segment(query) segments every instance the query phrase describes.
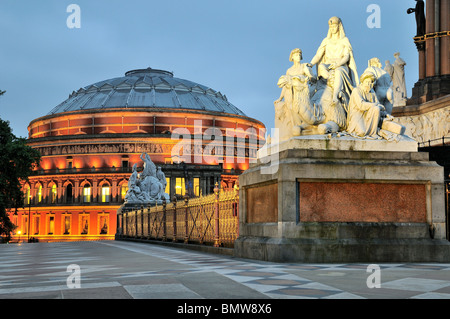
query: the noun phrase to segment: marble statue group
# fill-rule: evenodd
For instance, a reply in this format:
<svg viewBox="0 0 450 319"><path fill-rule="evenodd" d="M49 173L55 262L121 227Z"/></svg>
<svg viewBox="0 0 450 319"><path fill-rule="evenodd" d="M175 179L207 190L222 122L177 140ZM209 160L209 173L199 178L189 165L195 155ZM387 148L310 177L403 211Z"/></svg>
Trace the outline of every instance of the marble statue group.
<svg viewBox="0 0 450 319"><path fill-rule="evenodd" d="M169 203L169 195L165 191L167 184L165 174L162 172L160 167L157 168L147 153L143 153L140 158L144 161L144 169L138 174L137 168L137 164L134 165L132 174L128 182L128 190L125 199L125 204L147 204L145 205L154 204L160 204L164 201Z"/></svg>
<svg viewBox="0 0 450 319"><path fill-rule="evenodd" d="M294 65L278 80L278 87L282 89L280 97L274 102L275 108L275 127L279 129L280 141L286 140L295 136L325 134L349 135L356 138L371 139L387 139L391 140L404 133L405 128L393 121L392 108L397 104L396 100L405 99L406 93L404 89L404 72L402 73L405 64L399 57L399 53L394 54L397 59L393 67L393 72L387 72L388 68L383 69L378 58L369 59L367 68L359 77L357 70L352 45L346 36L343 24L340 18L332 17L329 21L329 31L310 63L300 63L303 57L302 50L297 48L290 53L290 60ZM317 71L315 76L313 70L314 65Z"/></svg>

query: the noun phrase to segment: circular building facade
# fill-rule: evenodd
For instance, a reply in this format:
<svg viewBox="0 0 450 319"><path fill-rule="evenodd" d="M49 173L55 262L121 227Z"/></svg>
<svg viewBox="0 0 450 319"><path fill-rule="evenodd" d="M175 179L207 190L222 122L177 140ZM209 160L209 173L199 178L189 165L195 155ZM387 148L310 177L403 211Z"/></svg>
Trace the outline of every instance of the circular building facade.
<svg viewBox="0 0 450 319"><path fill-rule="evenodd" d="M264 144L265 128L262 123L245 115L242 111L230 103L224 95L203 85L177 78L170 72L148 68L126 72L125 76L99 82L80 89L45 116L35 119L30 123L28 144L41 152L42 161L24 188L26 207L10 217L21 233L22 239L36 238L42 241L89 240L113 239L116 231L116 211L123 203L133 165L142 166L141 154L147 153L155 164L165 173L167 182L166 192L173 198L187 195L193 197L212 193L216 182L223 188L231 188L235 186L238 176L256 159L256 152Z"/></svg>

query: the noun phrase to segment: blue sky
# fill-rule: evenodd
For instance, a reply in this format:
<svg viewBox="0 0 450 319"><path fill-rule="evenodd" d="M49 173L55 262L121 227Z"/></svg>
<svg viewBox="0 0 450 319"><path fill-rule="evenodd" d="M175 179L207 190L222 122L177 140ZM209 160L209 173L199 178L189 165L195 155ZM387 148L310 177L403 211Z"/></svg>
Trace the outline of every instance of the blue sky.
<svg viewBox="0 0 450 319"><path fill-rule="evenodd" d="M43 116L68 97L71 92L99 81L124 75L128 70L150 67L174 72L174 76L199 83L225 94L229 101L251 117L260 120L269 128L273 127L274 117L273 101L280 96L277 80L291 65L289 54L294 47L302 49L305 62L309 62L328 31L328 19L336 15L342 19L347 36L352 44L359 75L363 72L370 58L378 57L384 65L385 60L394 61L393 54L398 51L406 62L406 82L409 96L418 76L418 55L413 39L416 29L414 15L405 14L407 9L416 5L414 0L308 0L167 0L163 1L143 0L25 0L2 0L0 8L0 29L2 36L0 51L0 89L8 91L0 100L0 118L10 121L14 134L26 137L28 124L34 119ZM70 14L65 11L72 2L81 7L81 29L68 29L66 22ZM368 28L367 20L371 14L366 8L374 3L381 9L380 28Z"/></svg>

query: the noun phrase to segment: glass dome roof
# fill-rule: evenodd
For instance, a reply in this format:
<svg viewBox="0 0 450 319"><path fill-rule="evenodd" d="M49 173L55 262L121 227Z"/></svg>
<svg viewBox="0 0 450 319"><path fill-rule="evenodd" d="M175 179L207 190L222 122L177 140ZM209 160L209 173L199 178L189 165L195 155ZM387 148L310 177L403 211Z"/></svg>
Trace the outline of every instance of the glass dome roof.
<svg viewBox="0 0 450 319"><path fill-rule="evenodd" d="M225 113L236 115L246 116L240 109L229 103L225 95L203 85L186 80L173 77L173 73L166 71L149 68L145 69L133 70L126 73L124 77L120 77L102 81L80 89L76 92L72 93L69 98L54 108L48 115L81 110L100 109L129 108L151 108L186 109L209 111Z"/></svg>

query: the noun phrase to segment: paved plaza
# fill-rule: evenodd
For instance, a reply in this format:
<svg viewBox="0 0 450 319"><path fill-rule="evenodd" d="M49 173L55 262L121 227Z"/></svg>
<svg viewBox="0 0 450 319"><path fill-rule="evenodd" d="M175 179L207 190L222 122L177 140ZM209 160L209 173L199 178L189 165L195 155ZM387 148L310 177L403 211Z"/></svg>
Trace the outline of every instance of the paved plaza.
<svg viewBox="0 0 450 319"><path fill-rule="evenodd" d="M210 254L201 252L144 243L115 241L98 242L46 243L0 245L0 299L170 299L190 300L197 299L243 300L300 299L450 299L450 264L379 264L379 288L368 288L377 282L368 277L375 273L368 271L368 264L312 264L290 263L285 264L239 259L230 256Z"/></svg>

